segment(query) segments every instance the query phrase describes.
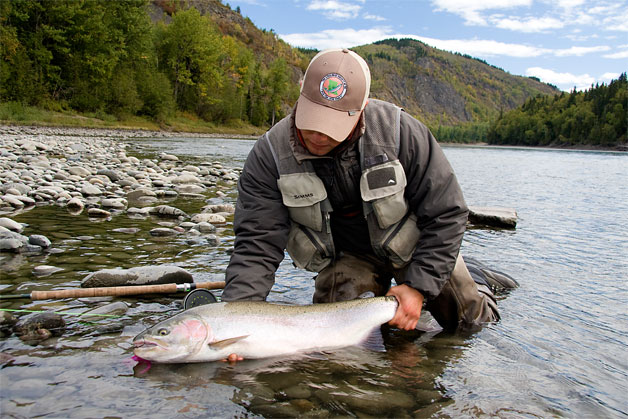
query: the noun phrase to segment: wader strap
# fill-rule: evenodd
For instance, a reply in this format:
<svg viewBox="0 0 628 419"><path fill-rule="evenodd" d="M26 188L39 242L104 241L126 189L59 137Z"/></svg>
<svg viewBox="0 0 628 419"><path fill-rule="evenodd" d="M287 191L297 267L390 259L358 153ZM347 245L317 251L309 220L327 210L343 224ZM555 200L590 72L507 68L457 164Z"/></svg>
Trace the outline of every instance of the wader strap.
<svg viewBox="0 0 628 419"><path fill-rule="evenodd" d="M266 132L263 137L264 138L266 139L268 144L269 144L270 150L276 165L277 170L281 175L281 170L279 162L279 159L275 150L269 137L268 132Z"/></svg>

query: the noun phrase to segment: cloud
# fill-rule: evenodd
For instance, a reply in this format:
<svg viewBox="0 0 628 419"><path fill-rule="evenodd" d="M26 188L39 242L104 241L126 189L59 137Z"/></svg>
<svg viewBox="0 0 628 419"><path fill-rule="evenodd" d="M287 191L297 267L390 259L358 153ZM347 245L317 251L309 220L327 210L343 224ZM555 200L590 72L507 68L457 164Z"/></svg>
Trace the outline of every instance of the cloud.
<svg viewBox="0 0 628 419"><path fill-rule="evenodd" d="M522 44L501 42L493 40L471 39L452 39L448 40L424 37L414 35L393 33L392 29L387 26L381 26L361 30L349 28L345 29L331 29L313 33L280 34L281 38L293 46L319 49L343 47L347 48L370 43L388 38L409 38L418 40L438 49L466 54L476 57L487 57L504 56L518 58L531 58L543 56L555 56L559 57L578 56L599 52L609 51L611 47L605 46L583 47L573 47L565 49L556 49L544 48ZM609 58L623 58L623 52Z"/></svg>
<svg viewBox="0 0 628 419"><path fill-rule="evenodd" d="M485 26L488 24L486 18L482 16L480 12L487 10L506 9L523 6L528 7L532 5L532 0L485 0L481 1L473 0L432 0L432 4L436 7L436 11L444 11L458 15L465 19L465 24Z"/></svg>
<svg viewBox="0 0 628 419"><path fill-rule="evenodd" d="M492 23L498 28L527 33L542 32L552 29L559 29L565 26L564 21L549 17L535 18L530 17L525 19L514 18L491 18Z"/></svg>
<svg viewBox="0 0 628 419"><path fill-rule="evenodd" d="M578 90L583 90L587 89L596 82L595 78L587 74L576 75L571 73L564 73L556 72L552 70L539 67L531 67L526 70L526 75L536 77L540 79L544 82L556 85L563 90L569 90L575 87Z"/></svg>
<svg viewBox="0 0 628 419"><path fill-rule="evenodd" d="M582 56L588 54L597 52L601 52L610 50L610 47L606 46L596 46L594 47L572 47L568 49L558 49L553 51L553 54L559 57L574 56Z"/></svg>
<svg viewBox="0 0 628 419"><path fill-rule="evenodd" d="M363 16L364 19L368 20L379 21L383 21L387 20L386 18L376 15L368 14L370 13L365 13Z"/></svg>
<svg viewBox="0 0 628 419"><path fill-rule="evenodd" d="M603 56L604 58L615 59L624 59L628 58L628 49L624 49L623 51L619 51L611 54L607 54ZM623 47L626 48L626 46Z"/></svg>
<svg viewBox="0 0 628 419"><path fill-rule="evenodd" d="M361 10L361 6L356 4L352 4L345 2L341 2L334 0L314 0L305 8L308 10L319 11L323 12L326 18L334 20L344 20L356 18Z"/></svg>
<svg viewBox="0 0 628 419"><path fill-rule="evenodd" d="M376 27L371 29L359 30L349 28L345 29L330 29L321 31L314 33L304 33L280 34L280 37L285 41L294 46L319 49L351 47L371 43L383 39L392 37L390 28L386 27Z"/></svg>

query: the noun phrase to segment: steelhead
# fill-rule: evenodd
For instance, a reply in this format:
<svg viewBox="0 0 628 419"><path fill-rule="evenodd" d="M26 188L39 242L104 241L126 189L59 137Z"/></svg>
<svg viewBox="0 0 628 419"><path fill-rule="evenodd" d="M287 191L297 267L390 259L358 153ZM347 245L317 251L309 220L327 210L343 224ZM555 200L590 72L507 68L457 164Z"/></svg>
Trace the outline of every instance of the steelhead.
<svg viewBox="0 0 628 419"><path fill-rule="evenodd" d="M224 359L233 352L245 358L262 358L296 353L329 350L361 344L380 326L393 318L398 304L394 296L358 299L343 302L298 306L246 301L214 303L191 308L153 326L134 338L134 354L142 359L162 363L181 363L204 362Z"/></svg>

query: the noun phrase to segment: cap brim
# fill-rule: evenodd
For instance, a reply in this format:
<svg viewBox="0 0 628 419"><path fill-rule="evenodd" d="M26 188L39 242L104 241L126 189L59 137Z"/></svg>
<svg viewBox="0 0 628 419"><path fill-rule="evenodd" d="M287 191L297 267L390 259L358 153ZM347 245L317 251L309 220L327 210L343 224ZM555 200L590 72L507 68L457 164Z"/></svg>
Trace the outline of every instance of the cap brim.
<svg viewBox="0 0 628 419"><path fill-rule="evenodd" d="M354 115L349 115L348 111L339 111L313 102L302 95L298 98L295 119L295 124L298 129L303 130L308 130L320 132L339 142L344 141L351 133L360 117L361 112L357 111Z"/></svg>

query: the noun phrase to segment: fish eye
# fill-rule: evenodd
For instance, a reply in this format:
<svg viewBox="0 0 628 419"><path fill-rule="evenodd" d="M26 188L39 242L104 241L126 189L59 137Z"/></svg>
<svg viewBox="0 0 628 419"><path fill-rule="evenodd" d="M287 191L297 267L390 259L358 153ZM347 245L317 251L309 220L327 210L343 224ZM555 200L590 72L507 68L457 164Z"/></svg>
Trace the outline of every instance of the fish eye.
<svg viewBox="0 0 628 419"><path fill-rule="evenodd" d="M170 333L168 329L164 328L162 328L158 330L157 333L159 336L166 336Z"/></svg>

